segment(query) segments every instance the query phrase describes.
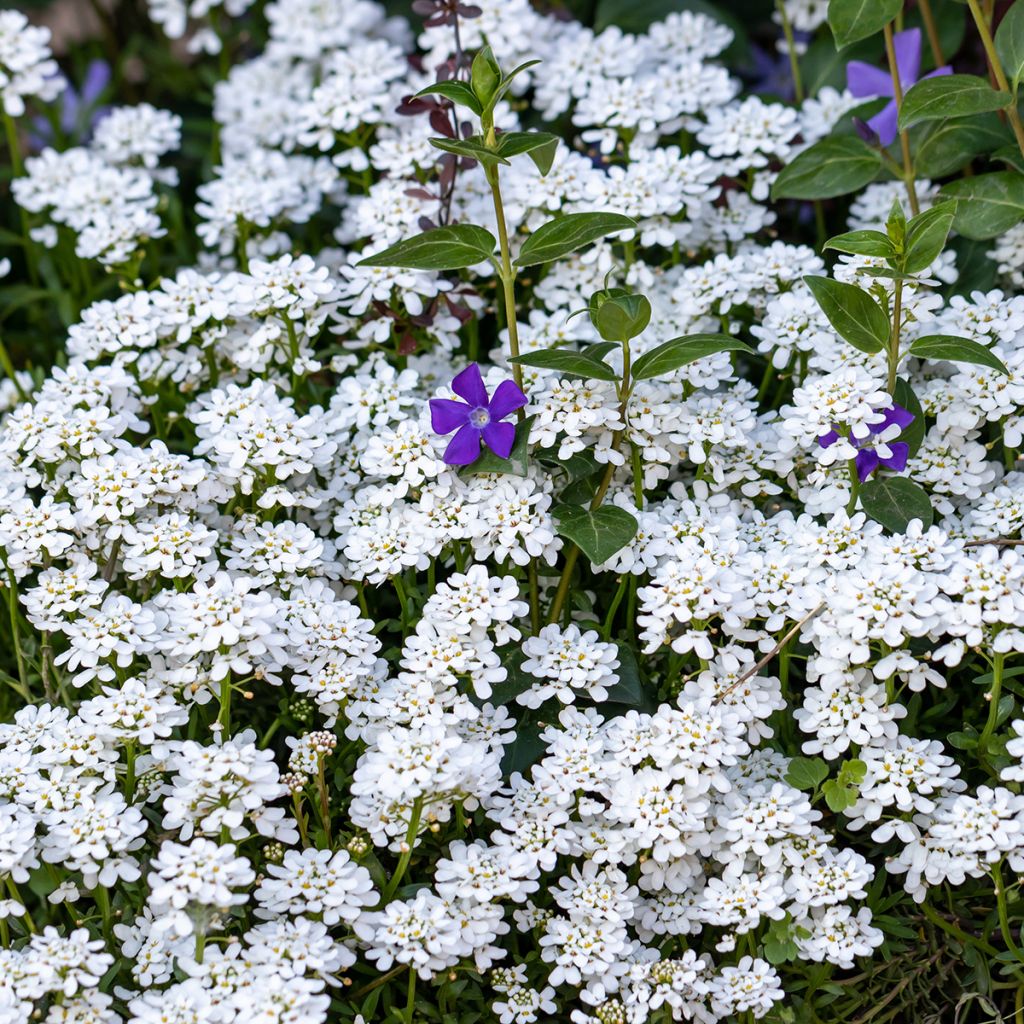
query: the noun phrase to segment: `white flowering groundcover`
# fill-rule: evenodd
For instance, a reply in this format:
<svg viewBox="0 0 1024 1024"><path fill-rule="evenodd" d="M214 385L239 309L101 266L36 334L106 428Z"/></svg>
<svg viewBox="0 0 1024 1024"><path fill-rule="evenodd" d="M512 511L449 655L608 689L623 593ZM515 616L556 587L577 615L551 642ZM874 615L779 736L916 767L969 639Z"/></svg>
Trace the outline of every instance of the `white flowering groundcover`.
<svg viewBox="0 0 1024 1024"><path fill-rule="evenodd" d="M0 579L0 1024L406 1024L1024 1022L1024 132L1017 103L1024 67L1024 1L779 0L776 5L655 3L416 0L401 13L370 0L156 0L95 6L96 34L66 46L18 10L0 11L0 91L7 148L0 271Z"/></svg>

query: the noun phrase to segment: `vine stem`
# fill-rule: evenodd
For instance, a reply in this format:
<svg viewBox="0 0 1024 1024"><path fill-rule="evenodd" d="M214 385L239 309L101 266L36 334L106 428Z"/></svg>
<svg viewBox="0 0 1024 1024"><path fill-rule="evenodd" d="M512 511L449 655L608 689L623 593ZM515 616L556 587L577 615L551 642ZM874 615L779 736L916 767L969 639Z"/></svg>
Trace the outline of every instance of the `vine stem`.
<svg viewBox="0 0 1024 1024"><path fill-rule="evenodd" d="M945 62L935 19L930 0L917 0L925 30L936 67L944 66Z"/></svg>
<svg viewBox="0 0 1024 1024"><path fill-rule="evenodd" d="M407 870L410 862L423 811L423 797L417 797L412 806L409 825L407 830L405 843L395 872L382 895L381 906L385 906L390 902Z"/></svg>
<svg viewBox="0 0 1024 1024"><path fill-rule="evenodd" d="M486 175L491 193L499 238L500 258L500 271L509 341L510 356L513 360L520 355L516 313L515 290L515 273L512 265L508 233L500 188L498 166L487 167ZM514 381L519 389L523 389L522 367L514 361L512 367ZM521 408L518 413L520 421L524 418Z"/></svg>
<svg viewBox="0 0 1024 1024"><path fill-rule="evenodd" d="M916 216L920 212L918 198L916 192L915 176L911 155L908 131L899 132L903 162L903 178L912 214ZM898 115L903 103L902 85L896 58L892 23L887 23L884 27L884 34L886 53L893 85L893 93Z"/></svg>
<svg viewBox="0 0 1024 1024"><path fill-rule="evenodd" d="M1024 956L1014 940L1010 926L1005 891L1002 878L1001 861L993 865L991 873L995 887L995 893L997 901L997 909L1001 933L1008 950L1012 952L1018 961L1024 963Z"/></svg>
<svg viewBox="0 0 1024 1024"><path fill-rule="evenodd" d="M998 56L989 24L977 0L967 0L973 18L986 53L989 65L998 87L1001 91L1012 92ZM1012 128L1019 150L1024 156L1024 128L1015 101L1007 107L1005 112Z"/></svg>
<svg viewBox="0 0 1024 1024"><path fill-rule="evenodd" d="M900 360L900 345L902 310L903 284L901 279L897 278L894 283L893 308L889 350L888 355L888 372L887 389L892 396L895 391L898 368Z"/></svg>
<svg viewBox="0 0 1024 1024"><path fill-rule="evenodd" d="M989 692L989 705L987 719L978 740L978 748L984 753L997 726L998 714L1003 678L1004 659L1006 655L997 652L993 654L992 666L993 670L992 686Z"/></svg>
<svg viewBox="0 0 1024 1024"><path fill-rule="evenodd" d="M786 41L790 68L796 103L800 106L804 101L805 95L792 25L785 7L785 0L776 0L776 9L779 15L784 36Z"/></svg>

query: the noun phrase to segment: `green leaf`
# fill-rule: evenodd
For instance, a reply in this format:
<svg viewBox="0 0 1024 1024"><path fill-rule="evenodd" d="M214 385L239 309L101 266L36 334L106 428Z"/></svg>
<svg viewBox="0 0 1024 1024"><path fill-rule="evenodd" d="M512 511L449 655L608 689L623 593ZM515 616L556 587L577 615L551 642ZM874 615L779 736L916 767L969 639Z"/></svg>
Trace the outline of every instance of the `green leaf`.
<svg viewBox="0 0 1024 1024"><path fill-rule="evenodd" d="M978 117L925 123L916 137L914 153L915 169L921 177L942 178L961 169L977 156L990 153L1004 144L1011 137L1006 127L995 113ZM1019 155L1019 151L1014 143L1011 149Z"/></svg>
<svg viewBox="0 0 1024 1024"><path fill-rule="evenodd" d="M1024 75L1024 0L1017 0L1002 18L995 35L995 45L997 54L1015 94Z"/></svg>
<svg viewBox="0 0 1024 1024"><path fill-rule="evenodd" d="M699 359L721 352L740 351L752 352L747 344L729 335L717 334L699 334L676 338L662 344L639 357L633 366L632 375L634 379L641 380L664 376Z"/></svg>
<svg viewBox="0 0 1024 1024"><path fill-rule="evenodd" d="M957 200L958 204L954 225L956 231L968 238L982 240L1004 233L1024 219L1024 175L1013 171L1002 171L957 180L944 185L940 194Z"/></svg>
<svg viewBox="0 0 1024 1024"><path fill-rule="evenodd" d="M974 75L953 74L921 79L905 93L899 112L898 125L901 131L925 121L942 120L952 117L968 117L1007 108L1013 100L1008 92L993 89L988 80Z"/></svg>
<svg viewBox="0 0 1024 1024"><path fill-rule="evenodd" d="M941 252L944 247L956 213L956 204L952 202L941 202L912 218L907 227L903 271L908 274L916 274L928 268Z"/></svg>
<svg viewBox="0 0 1024 1024"><path fill-rule="evenodd" d="M468 107L477 117L481 114L482 108L480 103L469 84L461 81L449 80L435 83L419 91L415 96L420 97L435 94L440 95L456 104Z"/></svg>
<svg viewBox="0 0 1024 1024"><path fill-rule="evenodd" d="M855 136L833 136L816 143L796 156L778 175L772 187L771 194L773 199L787 198L808 200L832 198L857 191L873 181L881 167L881 154Z"/></svg>
<svg viewBox="0 0 1024 1024"><path fill-rule="evenodd" d="M545 349L528 353L512 358L510 362L539 368L556 370L565 374L579 377L609 381L617 380L618 376L612 368L605 363L583 353L560 349Z"/></svg>
<svg viewBox="0 0 1024 1024"><path fill-rule="evenodd" d="M497 150L502 157L511 157L524 153L528 153L542 175L546 175L550 170L560 141L558 136L547 132L508 132L498 137Z"/></svg>
<svg viewBox="0 0 1024 1024"><path fill-rule="evenodd" d="M1008 370L1001 360L982 344L969 339L944 335L929 335L917 339L910 346L910 353L923 359L941 360L972 363L984 366L998 371L1008 376Z"/></svg>
<svg viewBox="0 0 1024 1024"><path fill-rule="evenodd" d="M824 249L833 249L844 253L891 259L896 257L895 247L886 234L875 230L857 230L838 235L831 238L825 243Z"/></svg>
<svg viewBox="0 0 1024 1024"><path fill-rule="evenodd" d="M795 788L804 791L813 791L827 778L829 771L828 764L821 758L795 757L791 759L789 767L784 777L785 781Z"/></svg>
<svg viewBox="0 0 1024 1024"><path fill-rule="evenodd" d="M838 778L841 783L845 785L857 785L863 782L866 776L867 766L863 760L854 758L844 761L841 767Z"/></svg>
<svg viewBox="0 0 1024 1024"><path fill-rule="evenodd" d="M620 666L617 671L618 681L608 689L608 701L614 703L641 710L652 712L658 707L645 690L636 657L631 648L622 643L617 643Z"/></svg>
<svg viewBox="0 0 1024 1024"><path fill-rule="evenodd" d="M516 439L508 459L503 458L484 446L479 457L472 463L459 471L463 477L485 474L498 474L525 477L529 471L529 441L530 427L535 417L531 416L516 424Z"/></svg>
<svg viewBox="0 0 1024 1024"><path fill-rule="evenodd" d="M553 509L557 522L557 531L562 537L575 543L594 565L604 563L632 541L637 532L638 526L636 518L625 510L616 506L604 506L595 510L563 505Z"/></svg>
<svg viewBox="0 0 1024 1024"><path fill-rule="evenodd" d="M925 414L920 402L907 381L902 378L897 378L893 393L894 401L908 411L915 417L912 423L901 431L899 441L909 444L909 457L915 456L923 441L926 431Z"/></svg>
<svg viewBox="0 0 1024 1024"><path fill-rule="evenodd" d="M434 229L402 241L388 248L361 260L358 265L381 266L394 266L411 269L428 270L452 270L473 266L489 258L495 249L496 241L489 231L476 225L455 225Z"/></svg>
<svg viewBox="0 0 1024 1024"><path fill-rule="evenodd" d="M607 341L616 342L628 341L642 333L649 323L652 313L650 302L645 296L631 293L615 295L599 303L596 312L592 316L592 321L601 337Z"/></svg>
<svg viewBox="0 0 1024 1024"><path fill-rule="evenodd" d="M546 465L557 467L565 476L565 483L570 484L589 477L604 470L604 465L598 462L588 448L564 458L560 458L551 450L547 450L538 456L539 460Z"/></svg>
<svg viewBox="0 0 1024 1024"><path fill-rule="evenodd" d="M474 136L467 139L453 140L441 138L433 138L429 140L431 145L440 150L476 160L487 166L501 164L508 165L509 161L495 151L486 146L480 136Z"/></svg>
<svg viewBox="0 0 1024 1024"><path fill-rule="evenodd" d="M908 523L914 519L920 519L925 530L932 525L934 515L930 500L926 492L917 484L905 477L885 476L868 481L860 488L860 501L863 511L872 519L894 533L905 533Z"/></svg>
<svg viewBox="0 0 1024 1024"><path fill-rule="evenodd" d="M827 18L838 48L842 47L879 32L902 11L902 0L829 0Z"/></svg>
<svg viewBox="0 0 1024 1024"><path fill-rule="evenodd" d="M518 716L515 738L512 743L505 747L501 765L502 774L506 778L517 772L528 776L530 768L543 758L547 748L540 738L542 727L528 712Z"/></svg>
<svg viewBox="0 0 1024 1024"><path fill-rule="evenodd" d="M521 667L526 656L521 647L515 646L502 652L502 664L506 671L506 680L493 684L491 696L487 700L495 706L503 706L512 703L518 695L530 689L536 680L533 676L523 671Z"/></svg>
<svg viewBox="0 0 1024 1024"><path fill-rule="evenodd" d="M880 351L888 343L890 332L889 317L870 294L857 286L818 276L805 276L804 281L808 285L826 316L839 335L863 352L872 353Z"/></svg>
<svg viewBox="0 0 1024 1024"><path fill-rule="evenodd" d="M852 787L841 784L838 780L830 779L822 786L822 792L829 808L835 813L842 813L855 804L858 796L857 790Z"/></svg>
<svg viewBox="0 0 1024 1024"><path fill-rule="evenodd" d="M482 109L492 105L502 79L502 74L499 66L489 45L485 45L476 54L472 62L470 73L470 80L472 91L479 102Z"/></svg>
<svg viewBox="0 0 1024 1024"><path fill-rule="evenodd" d="M515 263L519 267L531 266L559 259L606 235L637 227L636 222L631 218L615 213L586 212L566 215L546 223L526 239Z"/></svg>
<svg viewBox="0 0 1024 1024"><path fill-rule="evenodd" d="M947 738L949 742L954 748L962 750L971 750L977 748L979 736L975 731L956 731L948 734Z"/></svg>
<svg viewBox="0 0 1024 1024"><path fill-rule="evenodd" d="M997 161L1007 164L1009 168L1018 172L1024 173L1024 155L1015 143L1011 143L1000 147L991 153L991 159Z"/></svg>

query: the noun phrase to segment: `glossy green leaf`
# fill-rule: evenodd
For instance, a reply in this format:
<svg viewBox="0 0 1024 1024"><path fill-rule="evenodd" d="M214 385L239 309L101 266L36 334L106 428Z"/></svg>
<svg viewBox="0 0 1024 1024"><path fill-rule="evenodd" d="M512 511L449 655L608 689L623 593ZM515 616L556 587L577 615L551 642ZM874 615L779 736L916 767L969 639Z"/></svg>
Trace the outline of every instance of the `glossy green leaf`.
<svg viewBox="0 0 1024 1024"><path fill-rule="evenodd" d="M440 138L433 138L429 140L431 145L443 151L476 160L486 166L500 164L506 165L510 162L496 151L486 146L480 136L474 136L469 138L459 140Z"/></svg>
<svg viewBox="0 0 1024 1024"><path fill-rule="evenodd" d="M956 204L952 202L941 202L912 218L907 227L903 271L908 274L920 273L929 267L943 250L956 213Z"/></svg>
<svg viewBox="0 0 1024 1024"><path fill-rule="evenodd" d="M804 280L837 333L855 347L867 353L879 352L887 343L890 335L889 316L870 294L857 286L818 276L805 276Z"/></svg>
<svg viewBox="0 0 1024 1024"><path fill-rule="evenodd" d="M902 0L829 0L827 18L837 46L843 47L879 32L902 11Z"/></svg>
<svg viewBox="0 0 1024 1024"><path fill-rule="evenodd" d="M594 565L604 563L632 541L638 531L638 523L635 517L627 511L616 506L604 506L594 510L586 508L561 505L554 509L558 532L560 536L575 543Z"/></svg>
<svg viewBox="0 0 1024 1024"><path fill-rule="evenodd" d="M897 378L893 393L894 401L914 416L913 422L901 431L898 440L909 445L909 456L913 457L919 449L926 433L926 419L924 411L919 400L908 382L902 378Z"/></svg>
<svg viewBox="0 0 1024 1024"><path fill-rule="evenodd" d="M479 116L482 111L481 105L469 84L461 81L449 80L435 83L419 91L415 96L420 97L433 94L440 95L456 104L467 107L474 113Z"/></svg>
<svg viewBox="0 0 1024 1024"><path fill-rule="evenodd" d="M617 379L617 375L613 369L605 363L583 353L564 349L545 349L522 354L511 359L513 363L557 371L563 374L591 379L613 381Z"/></svg>
<svg viewBox="0 0 1024 1024"><path fill-rule="evenodd" d="M400 242L361 260L358 265L381 266L391 266L422 270L453 270L475 265L488 259L495 250L496 241L489 231L476 225L455 225L431 230Z"/></svg>
<svg viewBox="0 0 1024 1024"><path fill-rule="evenodd" d="M885 233L874 230L857 230L838 235L831 238L826 242L824 248L850 254L891 259L895 257L896 253L892 242Z"/></svg>
<svg viewBox="0 0 1024 1024"><path fill-rule="evenodd" d="M608 688L608 701L631 708L651 712L656 710L657 704L646 691L635 654L626 644L617 643L619 666L617 671L618 681Z"/></svg>
<svg viewBox="0 0 1024 1024"><path fill-rule="evenodd" d="M973 159L1001 147L1012 137L1007 128L994 112L976 117L927 122L916 132L913 140L915 168L920 177L941 178L961 170ZM1012 148L1020 156L1015 143Z"/></svg>
<svg viewBox="0 0 1024 1024"><path fill-rule="evenodd" d="M470 72L470 83L473 91L482 109L491 105L502 79L502 74L499 66L489 45L485 45L475 55L472 62Z"/></svg>
<svg viewBox="0 0 1024 1024"><path fill-rule="evenodd" d="M894 533L905 533L910 520L919 519L926 530L932 525L934 514L928 494L917 484L908 478L899 476L883 476L868 481L860 488L860 503L863 510L869 517Z"/></svg>
<svg viewBox="0 0 1024 1024"><path fill-rule="evenodd" d="M836 136L824 139L800 153L780 171L773 185L771 194L774 199L788 198L809 200L831 198L859 190L875 179L881 167L881 155L858 138L851 136Z"/></svg>
<svg viewBox="0 0 1024 1024"><path fill-rule="evenodd" d="M1014 171L1002 171L955 180L942 187L941 194L957 200L958 205L954 225L956 231L968 238L975 239L988 239L1005 232L1024 219L1024 174Z"/></svg>
<svg viewBox="0 0 1024 1024"><path fill-rule="evenodd" d="M918 358L972 363L990 368L1009 375L1008 369L998 357L982 344L972 340L955 336L939 335L929 335L917 339L911 345L909 351Z"/></svg>
<svg viewBox="0 0 1024 1024"><path fill-rule="evenodd" d="M997 161L1007 164L1009 168L1018 172L1024 173L1024 155L1014 141L1013 143L1001 146L991 152L991 159Z"/></svg>
<svg viewBox="0 0 1024 1024"><path fill-rule="evenodd" d="M995 35L996 52L1014 91L1016 93L1024 76L1024 0L1017 0L1001 19Z"/></svg>
<svg viewBox="0 0 1024 1024"><path fill-rule="evenodd" d="M601 337L609 342L621 342L630 340L643 332L649 324L652 313L650 302L645 296L633 293L626 293L616 295L599 304L596 311L592 316L592 321Z"/></svg>
<svg viewBox="0 0 1024 1024"><path fill-rule="evenodd" d="M516 423L516 439L508 459L504 459L483 445L480 456L471 464L462 468L459 472L462 477L486 474L495 474L525 477L529 472L529 433L534 417L530 416Z"/></svg>
<svg viewBox="0 0 1024 1024"><path fill-rule="evenodd" d="M588 244L610 234L635 228L637 223L631 218L616 213L587 212L569 214L545 223L526 239L515 263L521 267L530 266L552 261L574 252Z"/></svg>
<svg viewBox="0 0 1024 1024"><path fill-rule="evenodd" d="M633 366L632 375L637 380L651 379L664 376L699 359L721 352L743 351L748 352L753 351L747 344L729 335L719 334L700 334L676 338L662 344L639 357Z"/></svg>
<svg viewBox="0 0 1024 1024"><path fill-rule="evenodd" d="M508 158L524 153L529 154L541 174L545 175L550 171L559 143L559 136L546 132L508 132L498 137L497 150L501 156Z"/></svg>
<svg viewBox="0 0 1024 1024"><path fill-rule="evenodd" d="M921 122L947 119L953 117L969 117L1006 108L1013 100L1008 92L993 89L987 79L972 75L954 74L922 79L910 88L904 96L899 114L898 123L900 130L905 130Z"/></svg>

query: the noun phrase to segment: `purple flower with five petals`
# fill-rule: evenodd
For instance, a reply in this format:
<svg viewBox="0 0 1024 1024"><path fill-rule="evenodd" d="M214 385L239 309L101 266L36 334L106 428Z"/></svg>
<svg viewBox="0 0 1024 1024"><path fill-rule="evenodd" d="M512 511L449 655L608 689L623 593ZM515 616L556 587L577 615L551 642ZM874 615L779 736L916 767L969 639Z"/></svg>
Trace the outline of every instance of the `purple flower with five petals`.
<svg viewBox="0 0 1024 1024"><path fill-rule="evenodd" d="M452 380L451 388L463 401L444 399L431 399L429 403L433 430L439 434L455 433L442 458L449 465L469 465L480 456L481 442L501 458L509 458L515 439L515 425L500 421L527 404L526 396L512 380L505 380L496 388L493 397L489 397L478 364L472 363Z"/></svg>
<svg viewBox="0 0 1024 1024"><path fill-rule="evenodd" d="M847 82L849 90L856 98L894 97L894 84L890 71L859 61L850 61L847 66ZM901 88L904 93L918 81L921 61L921 29L913 28L894 34L894 45L896 62ZM884 108L866 122L872 136L877 136L883 146L888 146L895 140L898 133L896 100L892 98ZM951 66L943 66L923 77L928 78L952 73Z"/></svg>
<svg viewBox="0 0 1024 1024"><path fill-rule="evenodd" d="M915 415L895 403L891 408L885 410L881 421L869 425L870 434L862 439L856 439L852 433L848 435L850 441L857 450L855 465L859 480L863 483L881 466L897 473L905 470L909 454L909 443L889 439L897 436L914 421ZM821 448L828 448L840 440L840 432L833 430L817 438Z"/></svg>

